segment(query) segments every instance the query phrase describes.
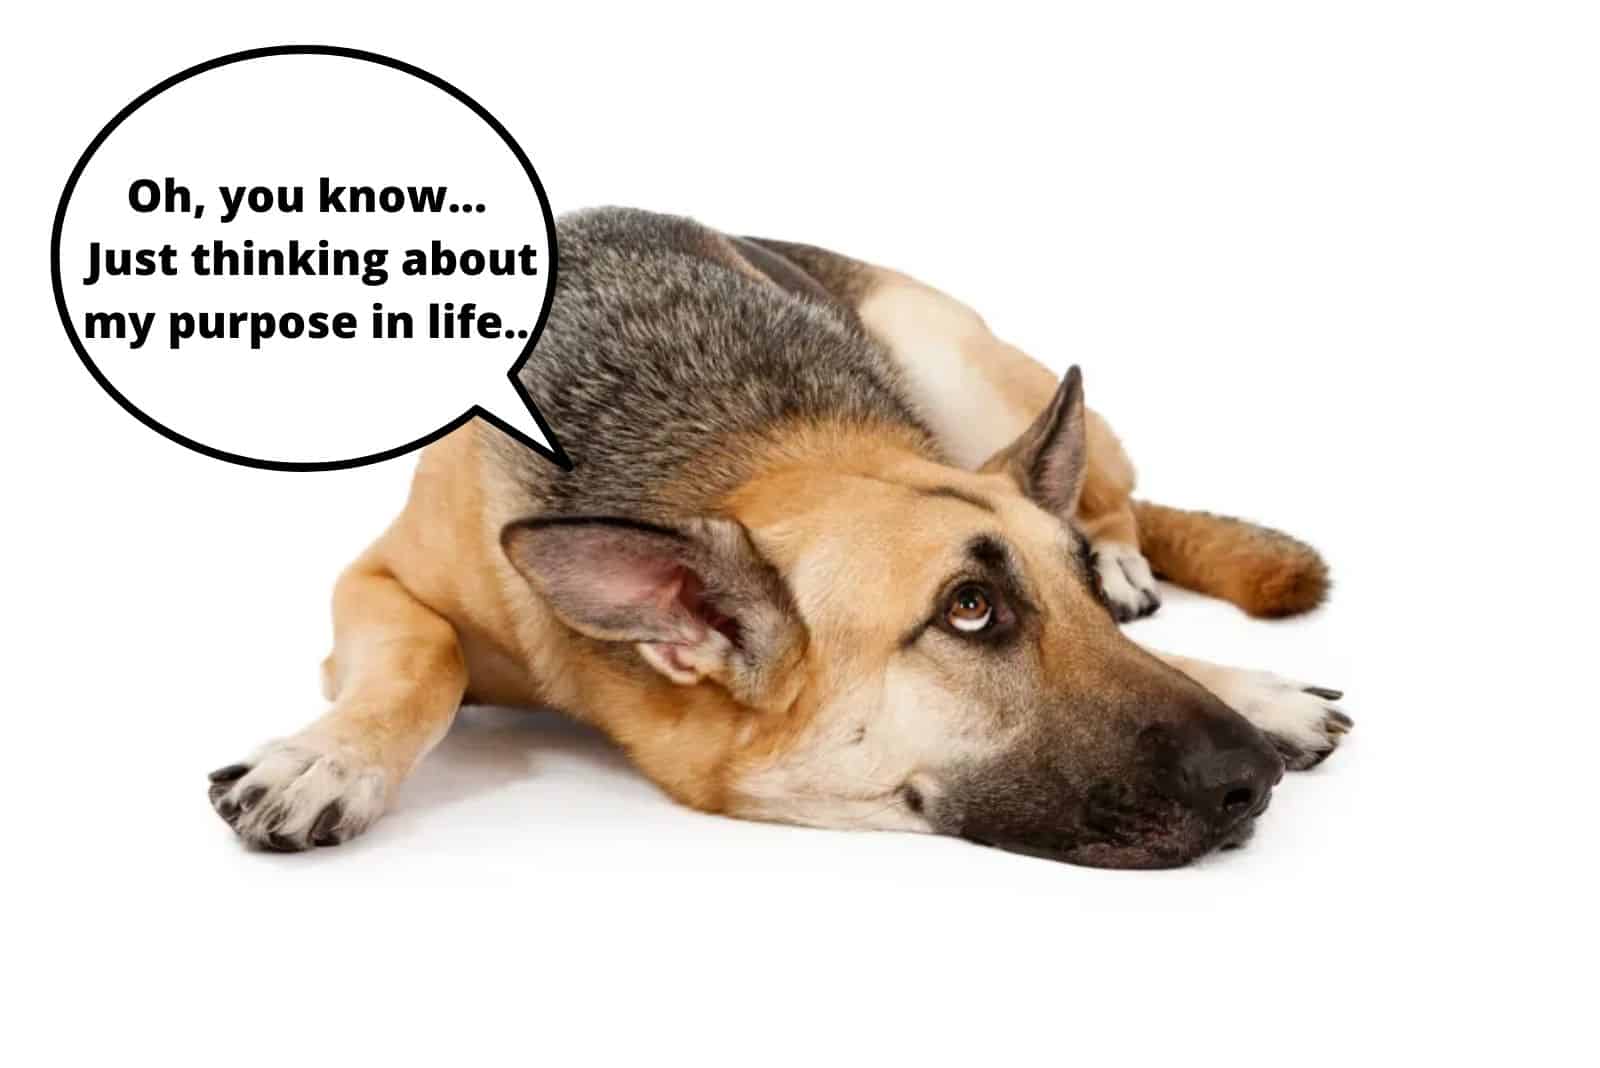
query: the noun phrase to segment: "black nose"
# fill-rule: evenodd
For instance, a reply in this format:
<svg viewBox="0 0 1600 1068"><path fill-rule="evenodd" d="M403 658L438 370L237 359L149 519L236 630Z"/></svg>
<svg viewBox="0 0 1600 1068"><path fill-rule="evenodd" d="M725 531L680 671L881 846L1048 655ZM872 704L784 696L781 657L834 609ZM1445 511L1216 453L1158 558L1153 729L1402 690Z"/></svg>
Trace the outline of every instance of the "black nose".
<svg viewBox="0 0 1600 1068"><path fill-rule="evenodd" d="M1283 773L1281 762L1269 748L1254 743L1253 738L1250 743L1219 748L1207 746L1185 752L1178 760L1176 788L1177 798L1198 814L1219 827L1229 827L1248 817L1259 814L1265 807L1271 790Z"/></svg>

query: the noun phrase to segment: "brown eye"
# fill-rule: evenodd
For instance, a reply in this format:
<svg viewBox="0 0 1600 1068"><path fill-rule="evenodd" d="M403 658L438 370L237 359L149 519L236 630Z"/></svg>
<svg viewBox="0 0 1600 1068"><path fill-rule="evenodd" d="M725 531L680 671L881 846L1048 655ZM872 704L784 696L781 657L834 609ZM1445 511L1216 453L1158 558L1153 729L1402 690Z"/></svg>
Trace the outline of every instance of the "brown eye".
<svg viewBox="0 0 1600 1068"><path fill-rule="evenodd" d="M965 633L974 633L986 629L993 621L994 609L986 589L973 583L958 588L951 598L946 609L946 621L952 628Z"/></svg>

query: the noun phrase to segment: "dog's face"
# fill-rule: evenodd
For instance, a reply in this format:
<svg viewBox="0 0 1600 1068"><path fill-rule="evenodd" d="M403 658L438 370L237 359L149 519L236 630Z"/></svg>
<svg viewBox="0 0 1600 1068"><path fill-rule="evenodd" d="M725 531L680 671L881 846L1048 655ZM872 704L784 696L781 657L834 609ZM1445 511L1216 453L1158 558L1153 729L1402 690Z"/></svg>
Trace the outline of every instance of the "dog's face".
<svg viewBox="0 0 1600 1068"><path fill-rule="evenodd" d="M507 530L507 551L568 624L597 638L635 643L645 661L680 684L717 687L737 702L746 721L725 761L727 809L737 815L833 827L929 830L1084 864L1119 867L1170 867L1246 837L1283 768L1269 742L1214 696L1124 638L1099 597L1087 542L1069 523L1085 468L1081 388L1074 372L1038 423L976 474L914 459L856 474L797 470L763 479L731 503L740 519L693 520L669 530L613 521L536 521Z"/></svg>

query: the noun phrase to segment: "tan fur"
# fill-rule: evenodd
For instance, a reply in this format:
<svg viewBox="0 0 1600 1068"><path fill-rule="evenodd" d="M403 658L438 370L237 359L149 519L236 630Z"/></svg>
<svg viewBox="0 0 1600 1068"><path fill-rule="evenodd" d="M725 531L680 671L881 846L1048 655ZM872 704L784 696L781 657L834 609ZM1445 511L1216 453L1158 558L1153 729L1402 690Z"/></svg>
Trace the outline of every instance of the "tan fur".
<svg viewBox="0 0 1600 1068"><path fill-rule="evenodd" d="M1257 618L1276 618L1310 611L1323 601L1329 586L1326 566L1313 549L1288 535L1233 518L1180 510L1140 501L1132 503L1141 533L1141 548L1159 574L1178 585L1230 601Z"/></svg>

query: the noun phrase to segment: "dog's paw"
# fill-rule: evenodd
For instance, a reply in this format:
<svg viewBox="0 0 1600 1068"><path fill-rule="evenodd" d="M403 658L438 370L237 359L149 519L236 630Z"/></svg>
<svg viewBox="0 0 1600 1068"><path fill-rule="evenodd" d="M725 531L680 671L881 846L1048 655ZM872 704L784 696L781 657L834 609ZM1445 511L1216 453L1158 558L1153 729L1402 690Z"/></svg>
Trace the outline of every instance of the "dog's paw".
<svg viewBox="0 0 1600 1068"><path fill-rule="evenodd" d="M1153 614L1161 606L1157 585L1149 564L1137 548L1123 543L1104 541L1094 544L1095 564L1101 588L1113 616L1119 622L1127 622Z"/></svg>
<svg viewBox="0 0 1600 1068"><path fill-rule="evenodd" d="M346 751L301 739L269 743L250 762L229 765L211 773L209 795L213 808L246 842L264 849L287 852L338 844L364 831L382 813L386 794L386 774Z"/></svg>
<svg viewBox="0 0 1600 1068"><path fill-rule="evenodd" d="M1267 672L1232 671L1219 697L1265 735L1278 750L1288 770L1306 770L1319 764L1333 752L1353 726L1353 719L1332 705L1344 695L1339 691L1302 684Z"/></svg>

